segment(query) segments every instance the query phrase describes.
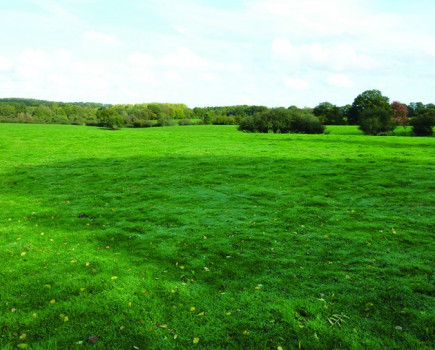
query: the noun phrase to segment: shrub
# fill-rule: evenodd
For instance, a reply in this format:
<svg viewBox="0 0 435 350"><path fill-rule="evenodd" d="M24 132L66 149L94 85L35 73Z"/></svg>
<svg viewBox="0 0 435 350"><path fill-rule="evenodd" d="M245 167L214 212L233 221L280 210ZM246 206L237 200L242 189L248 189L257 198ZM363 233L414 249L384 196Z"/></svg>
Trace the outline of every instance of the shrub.
<svg viewBox="0 0 435 350"><path fill-rule="evenodd" d="M56 124L70 124L70 122L66 115L56 115L52 118L52 122Z"/></svg>
<svg viewBox="0 0 435 350"><path fill-rule="evenodd" d="M324 132L324 128L319 119L311 114L300 110L280 108L274 108L261 113L246 117L240 122L239 130L249 132L258 132L265 133L272 131L275 133L298 133L315 134Z"/></svg>
<svg viewBox="0 0 435 350"><path fill-rule="evenodd" d="M154 125L156 126L174 126L175 124L174 120L168 117L164 117L162 116L158 118L158 120L157 124Z"/></svg>
<svg viewBox="0 0 435 350"><path fill-rule="evenodd" d="M104 126L105 126L112 129L112 130L116 130L124 126L125 122L124 118L113 108L101 108L97 111L96 116L99 122L99 125Z"/></svg>
<svg viewBox="0 0 435 350"><path fill-rule="evenodd" d="M132 126L136 128L140 128L151 127L153 124L153 122L149 120L141 119L134 118L132 122Z"/></svg>
<svg viewBox="0 0 435 350"><path fill-rule="evenodd" d="M426 112L428 113L424 113L417 117L412 119L410 123L413 127L412 131L415 136L429 136L433 135L433 128L435 125L435 112L431 113L432 112Z"/></svg>
<svg viewBox="0 0 435 350"><path fill-rule="evenodd" d="M362 130L364 134L369 135L381 135L393 130L394 130L395 126L392 118L392 114L389 110L381 108L370 108L362 111L359 118L360 130Z"/></svg>
<svg viewBox="0 0 435 350"><path fill-rule="evenodd" d="M179 126L183 126L192 125L192 123L190 119L181 119L178 123Z"/></svg>
<svg viewBox="0 0 435 350"><path fill-rule="evenodd" d="M320 122L319 118L313 116L307 115L295 115L292 121L290 126L291 132L297 133L314 134L319 134L324 133L325 129L324 125Z"/></svg>

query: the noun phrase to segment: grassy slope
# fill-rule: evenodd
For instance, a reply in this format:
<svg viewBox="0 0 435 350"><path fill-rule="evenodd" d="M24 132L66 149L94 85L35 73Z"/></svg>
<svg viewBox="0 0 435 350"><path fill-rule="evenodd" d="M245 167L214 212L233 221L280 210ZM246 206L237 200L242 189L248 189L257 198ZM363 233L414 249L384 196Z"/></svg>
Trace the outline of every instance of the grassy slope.
<svg viewBox="0 0 435 350"><path fill-rule="evenodd" d="M0 128L0 256L2 267L0 271L0 346L6 348L26 344L31 348L134 348L256 348L313 349L336 348L430 348L434 346L435 307L433 278L435 183L435 138L364 137L353 127L331 127L331 135L299 135L245 134L236 131L235 127L203 126L110 131L88 127L2 124ZM96 344L75 344L92 335L99 336Z"/></svg>

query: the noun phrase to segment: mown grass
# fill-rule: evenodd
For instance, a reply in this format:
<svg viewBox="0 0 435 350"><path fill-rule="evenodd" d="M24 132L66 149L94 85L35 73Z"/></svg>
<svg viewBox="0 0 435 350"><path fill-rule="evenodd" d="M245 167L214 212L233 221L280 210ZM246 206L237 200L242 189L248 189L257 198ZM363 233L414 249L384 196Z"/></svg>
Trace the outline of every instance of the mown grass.
<svg viewBox="0 0 435 350"><path fill-rule="evenodd" d="M1 347L9 350L18 346L34 349L176 349L186 348L319 349L413 349L434 347L434 276L435 138L377 137L362 136L356 127L329 127L329 135L244 134L229 126L198 126L110 131L92 127L1 124L0 129L0 260L0 307ZM86 342L89 336L98 336L98 342Z"/></svg>

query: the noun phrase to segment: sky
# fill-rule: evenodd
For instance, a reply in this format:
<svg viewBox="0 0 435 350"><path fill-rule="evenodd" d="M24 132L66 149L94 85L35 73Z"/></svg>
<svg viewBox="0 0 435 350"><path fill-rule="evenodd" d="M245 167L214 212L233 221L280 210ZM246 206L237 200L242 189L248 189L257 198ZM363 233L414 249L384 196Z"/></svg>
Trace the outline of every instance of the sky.
<svg viewBox="0 0 435 350"><path fill-rule="evenodd" d="M121 0L0 0L0 97L20 97L69 102L134 103L157 102L184 103L191 107L247 104L251 105L312 107L326 101L339 105L351 104L356 96L366 90L378 89L392 101L435 103L435 1L431 0Z"/></svg>

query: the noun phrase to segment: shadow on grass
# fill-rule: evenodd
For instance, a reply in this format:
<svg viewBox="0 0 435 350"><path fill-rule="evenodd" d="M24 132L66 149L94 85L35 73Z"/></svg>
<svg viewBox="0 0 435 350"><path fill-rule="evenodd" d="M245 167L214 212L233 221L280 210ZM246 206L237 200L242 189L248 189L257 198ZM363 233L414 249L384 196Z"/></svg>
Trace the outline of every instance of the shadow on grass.
<svg viewBox="0 0 435 350"><path fill-rule="evenodd" d="M221 306L223 315L229 304L246 305L245 316L262 325L262 306L268 302L282 325L275 328L280 335L292 333L280 304L307 298L314 301L322 295L340 293L341 305L338 311L363 317L366 303L381 297L387 304L376 311L384 323L393 323L388 318L392 308L417 308L418 304L426 301L429 285L419 283L422 292L418 296L411 290L402 287L401 265L415 265L415 279L428 273L420 265L427 262L424 245L413 250L422 258L410 263L401 249L407 244L400 237L379 242L368 249L366 244L376 239L379 229L411 225L420 213L430 209L431 197L427 195L427 176L421 172L432 164L421 164L417 167L380 160L375 168L366 163L350 164L342 160L289 158L192 156L178 157L83 159L33 167L18 168L4 175L0 182L0 198L9 199L9 206L2 209L2 216L22 219L24 226L59 232L64 236L78 232L89 247L100 248L102 270L117 271L118 266L131 267L135 273L148 279L148 288L155 283L154 302L176 319L176 311L170 311L176 303L201 302L210 309ZM367 268L374 257L384 264L374 273ZM315 312L329 314L320 302L315 308L304 302L304 309L312 307ZM182 295L183 284L193 284L191 295ZM391 257L385 252L394 244L398 251ZM430 223L420 220L420 228L428 232ZM179 285L181 294L172 296L169 291ZM257 330L271 337L272 332L262 326ZM385 293L385 280L389 280L390 296ZM257 288L267 290L262 294L254 294ZM224 328L215 334L226 335ZM118 254L119 260L108 262ZM104 257L101 252L110 245ZM411 283L417 283L410 272Z"/></svg>

